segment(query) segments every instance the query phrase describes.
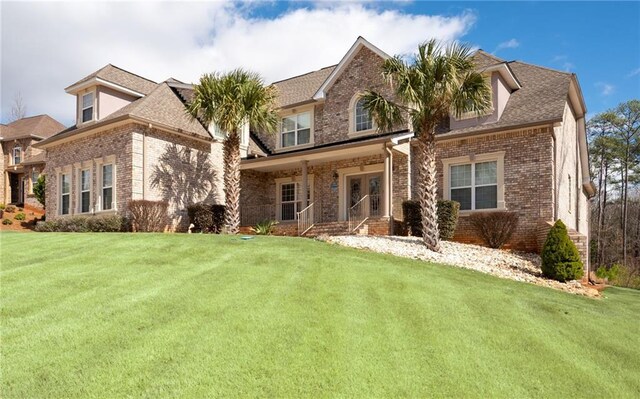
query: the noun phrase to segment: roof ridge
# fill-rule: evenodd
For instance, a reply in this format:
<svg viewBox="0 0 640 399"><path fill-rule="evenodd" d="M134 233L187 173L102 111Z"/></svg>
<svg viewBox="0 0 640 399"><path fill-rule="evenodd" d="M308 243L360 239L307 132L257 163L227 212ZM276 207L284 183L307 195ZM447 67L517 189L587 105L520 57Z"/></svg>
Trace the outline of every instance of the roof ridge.
<svg viewBox="0 0 640 399"><path fill-rule="evenodd" d="M330 68L334 68L339 64L335 64L329 66L323 67L319 69L311 71L297 75L287 78L272 82L270 83L272 84L281 83L285 81L290 80L308 75L314 73Z"/></svg>
<svg viewBox="0 0 640 399"><path fill-rule="evenodd" d="M526 62L518 60L515 60L507 62L509 64L513 63L517 63L533 67L540 69L542 69L557 73L566 75L571 76L576 75L574 74L576 73L563 71L549 67L539 65Z"/></svg>
<svg viewBox="0 0 640 399"><path fill-rule="evenodd" d="M150 79L140 75L127 70L123 68L117 66L110 63L109 62L106 66L97 71L98 72L102 70L108 66L110 66L124 72L135 76L155 84L160 84Z"/></svg>
<svg viewBox="0 0 640 399"><path fill-rule="evenodd" d="M478 53L480 53L485 56L497 61L497 63L506 62L505 60L498 57L480 48L476 51L476 55Z"/></svg>

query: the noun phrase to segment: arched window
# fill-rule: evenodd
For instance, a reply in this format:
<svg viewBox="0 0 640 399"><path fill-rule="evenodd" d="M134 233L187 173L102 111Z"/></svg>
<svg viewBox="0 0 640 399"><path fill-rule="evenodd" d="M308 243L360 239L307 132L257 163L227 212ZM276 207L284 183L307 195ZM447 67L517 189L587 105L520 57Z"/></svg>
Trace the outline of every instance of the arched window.
<svg viewBox="0 0 640 399"><path fill-rule="evenodd" d="M356 101L354 113L354 124L355 122L354 131L359 132L371 130L373 127L373 122L372 118L370 114L364 107L364 100L361 98Z"/></svg>

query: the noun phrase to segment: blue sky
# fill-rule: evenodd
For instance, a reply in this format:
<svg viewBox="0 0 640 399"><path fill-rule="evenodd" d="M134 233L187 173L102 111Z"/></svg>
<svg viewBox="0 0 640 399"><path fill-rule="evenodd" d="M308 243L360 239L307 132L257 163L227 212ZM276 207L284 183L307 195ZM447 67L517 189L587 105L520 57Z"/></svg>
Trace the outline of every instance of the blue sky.
<svg viewBox="0 0 640 399"><path fill-rule="evenodd" d="M466 42L508 60L517 60L577 73L586 101L590 117L631 98L640 98L640 2L428 2L406 1L398 3L374 2L202 2L146 2L2 2L0 8L1 60L0 121L7 122L13 97L20 91L30 115L48 113L68 126L74 122L74 98L63 91L65 87L109 63L157 81L172 77L189 82L195 82L202 73L242 66L260 72L268 83L337 63L360 34L389 54L405 53L415 49L418 43L432 37Z"/></svg>
<svg viewBox="0 0 640 399"><path fill-rule="evenodd" d="M615 106L621 102L640 97L640 2L551 2L547 1L481 2L416 1L407 3L378 2L370 5L378 10L393 9L412 14L456 16L467 12L476 17L473 25L460 39L506 60L518 60L578 74L590 116ZM309 6L298 2L266 3L252 11L254 16L272 18L296 8Z"/></svg>

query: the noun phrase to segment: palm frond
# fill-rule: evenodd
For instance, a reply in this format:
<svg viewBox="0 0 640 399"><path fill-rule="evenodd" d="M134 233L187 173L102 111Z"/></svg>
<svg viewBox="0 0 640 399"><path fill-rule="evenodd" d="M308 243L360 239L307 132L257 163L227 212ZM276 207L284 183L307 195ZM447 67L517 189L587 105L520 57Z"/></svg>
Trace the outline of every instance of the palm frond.
<svg viewBox="0 0 640 399"><path fill-rule="evenodd" d="M403 111L403 106L399 105L388 99L379 93L367 90L361 98L363 102L363 106L371 115L376 125L379 132L392 130L396 126L404 122Z"/></svg>

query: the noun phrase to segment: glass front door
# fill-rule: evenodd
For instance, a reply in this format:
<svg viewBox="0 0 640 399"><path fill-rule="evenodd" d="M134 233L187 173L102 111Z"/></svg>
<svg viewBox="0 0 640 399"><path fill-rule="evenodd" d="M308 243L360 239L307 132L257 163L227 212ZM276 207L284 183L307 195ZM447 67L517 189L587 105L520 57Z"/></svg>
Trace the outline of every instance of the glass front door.
<svg viewBox="0 0 640 399"><path fill-rule="evenodd" d="M353 213L354 212L359 216L367 217L370 216L380 216L381 210L382 187L381 189L382 174L369 174L365 175L349 176L347 180L347 209ZM368 198L360 202L365 195Z"/></svg>

